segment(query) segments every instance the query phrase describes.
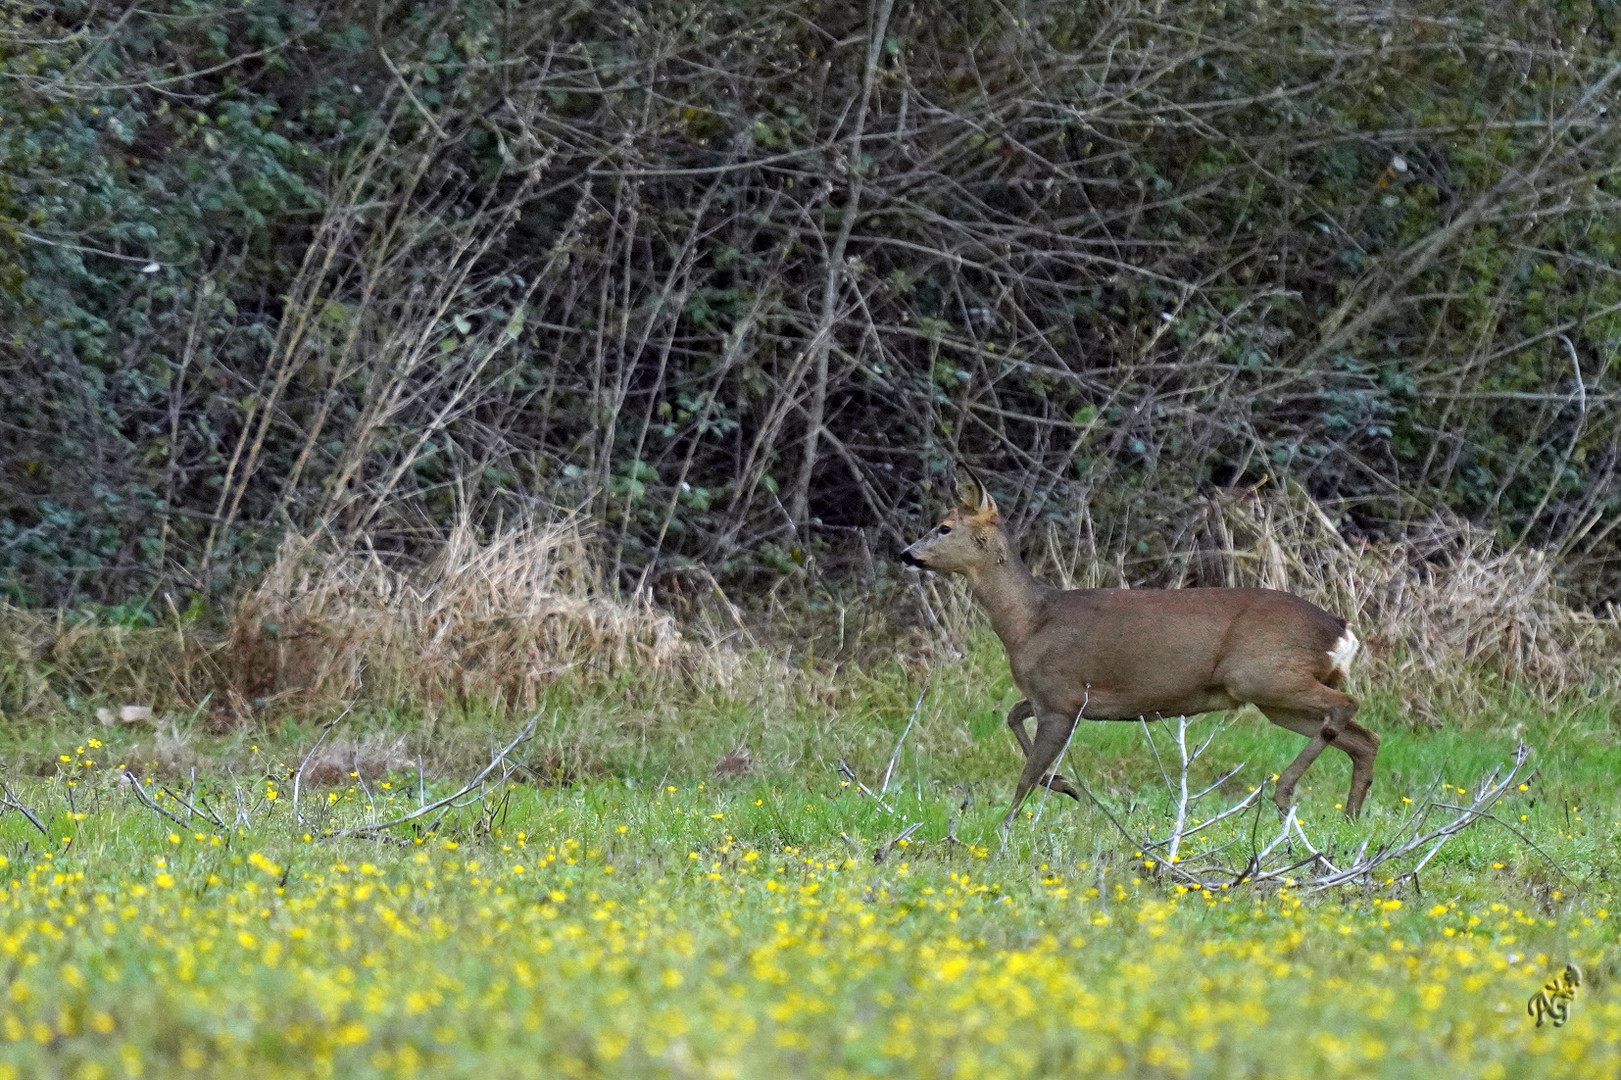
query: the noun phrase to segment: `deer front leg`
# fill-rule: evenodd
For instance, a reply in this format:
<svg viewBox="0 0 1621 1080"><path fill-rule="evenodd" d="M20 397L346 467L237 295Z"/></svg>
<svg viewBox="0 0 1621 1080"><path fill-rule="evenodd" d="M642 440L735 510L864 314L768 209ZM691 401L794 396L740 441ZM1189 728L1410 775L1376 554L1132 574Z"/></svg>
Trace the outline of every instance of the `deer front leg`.
<svg viewBox="0 0 1621 1080"><path fill-rule="evenodd" d="M1016 738L1027 761L1032 753L1032 744L1025 722L1036 715L1036 709L1029 700L1025 699L1015 704L1008 712L1006 722ZM1061 775L1050 774L1042 776L1035 785L1049 789L1064 794L1079 802L1081 797L1071 784Z"/></svg>
<svg viewBox="0 0 1621 1080"><path fill-rule="evenodd" d="M1060 790L1061 778L1052 776L1049 772L1068 742L1077 719L1053 714L1038 720L1036 733L1019 780L1012 803L1002 823L1004 829L1010 826L1029 791L1040 784L1054 790Z"/></svg>

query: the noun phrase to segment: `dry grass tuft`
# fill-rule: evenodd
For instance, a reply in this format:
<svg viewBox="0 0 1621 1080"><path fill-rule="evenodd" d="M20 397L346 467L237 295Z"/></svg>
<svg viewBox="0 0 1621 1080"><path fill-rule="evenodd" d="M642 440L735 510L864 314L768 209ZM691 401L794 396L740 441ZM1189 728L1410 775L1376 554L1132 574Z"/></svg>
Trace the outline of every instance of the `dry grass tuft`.
<svg viewBox="0 0 1621 1080"><path fill-rule="evenodd" d="M176 619L158 627L125 627L0 605L0 717L44 714L81 702L146 705L161 713L209 705L205 728L218 735L289 710L327 709L336 702L466 704L474 701L516 709L532 709L546 685L560 678L622 678L639 685L663 685L673 674L726 683L737 675L736 658L694 647L681 635L674 618L644 602L619 600L602 581L584 528L567 519L508 524L487 537L463 520L415 558L385 555L367 545L345 548L327 533L287 538L262 581L239 601L223 629Z"/></svg>
<svg viewBox="0 0 1621 1080"><path fill-rule="evenodd" d="M99 698L111 701L117 713L134 706L148 706L160 711L188 707L216 691L220 686L219 641L201 633L195 625L177 621L161 627L131 627L71 618L68 612L27 610L0 603L0 717L38 714L62 708L66 700Z"/></svg>
<svg viewBox="0 0 1621 1080"><path fill-rule="evenodd" d="M260 700L286 694L309 700L492 701L517 709L533 708L544 685L569 672L659 674L686 652L673 618L646 603L620 601L603 583L577 520L509 524L483 539L467 521L458 522L421 562L384 557L372 549L341 549L323 535L289 538L261 584L238 605L229 649L234 681L246 697Z"/></svg>

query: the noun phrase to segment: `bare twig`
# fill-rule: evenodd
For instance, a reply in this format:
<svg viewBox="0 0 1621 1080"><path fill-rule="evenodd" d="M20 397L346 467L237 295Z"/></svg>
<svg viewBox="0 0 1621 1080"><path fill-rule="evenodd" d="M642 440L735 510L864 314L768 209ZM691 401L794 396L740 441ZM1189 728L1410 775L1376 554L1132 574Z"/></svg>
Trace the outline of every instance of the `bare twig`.
<svg viewBox="0 0 1621 1080"><path fill-rule="evenodd" d="M126 769L121 773L127 780L132 791L140 802L149 809L182 828L190 828L189 823L161 806L152 795L147 792L138 776Z"/></svg>
<svg viewBox="0 0 1621 1080"><path fill-rule="evenodd" d="M928 680L919 694L909 719L901 735L889 760L879 792L880 795L886 794L893 770L900 756L904 742L919 714L929 688Z"/></svg>
<svg viewBox="0 0 1621 1080"><path fill-rule="evenodd" d="M3 806L20 812L42 835L49 836L48 830L38 817L18 798L10 787L8 781L0 780L0 792L3 792Z"/></svg>
<svg viewBox="0 0 1621 1080"><path fill-rule="evenodd" d="M1083 693L1083 701L1072 723L1063 747L1055 760L1047 777L1047 782L1043 784L1042 798L1032 824L1039 824L1043 812L1052 787L1059 777L1062 764L1089 702L1090 684L1087 684Z"/></svg>
<svg viewBox="0 0 1621 1080"><path fill-rule="evenodd" d="M839 759L835 767L838 774L845 782L854 786L863 794L875 800L879 806L889 813L895 813L894 809L887 804L881 796L874 792L865 785L843 759Z"/></svg>
<svg viewBox="0 0 1621 1080"><path fill-rule="evenodd" d="M507 755L532 734L538 720L538 714L534 714L507 745L496 753L489 764L453 794L425 805L412 812L381 822L376 821L326 833L326 838L332 839L382 831L417 820L436 810L448 811L465 795L481 788L486 778L505 762ZM434 825L444 817L442 812Z"/></svg>
<svg viewBox="0 0 1621 1080"><path fill-rule="evenodd" d="M1265 789L1265 785L1258 785L1239 802L1211 818L1204 821L1180 833L1184 840L1227 818L1243 812L1255 803ZM1144 850L1154 847L1159 847L1169 843L1169 839L1162 841L1152 841Z"/></svg>
<svg viewBox="0 0 1621 1080"><path fill-rule="evenodd" d="M1175 788L1171 781L1145 716L1140 716L1139 720L1145 737L1148 741L1168 792L1175 796Z"/></svg>
<svg viewBox="0 0 1621 1080"><path fill-rule="evenodd" d="M370 791L362 771L358 748L352 752L353 774L358 781L367 802L368 812L375 821L376 811L375 801Z"/></svg>
<svg viewBox="0 0 1621 1080"><path fill-rule="evenodd" d="M186 809L190 816L203 818L218 828L225 828L224 823L209 809L198 809L203 800L196 797L195 790L191 793L192 797L188 799L182 798L166 787L161 791L178 804ZM195 769L193 770L193 789L195 789Z"/></svg>
<svg viewBox="0 0 1621 1080"><path fill-rule="evenodd" d="M874 851L873 858L874 863L882 863L890 852L897 846L906 841L922 826L924 822L914 822L905 827L902 831L889 841L881 845Z"/></svg>
<svg viewBox="0 0 1621 1080"><path fill-rule="evenodd" d="M306 823L300 809L300 796L302 777L310 760L336 726L349 714L353 707L351 703L339 715L325 725L319 737L302 759L293 779L292 804L295 818L301 826Z"/></svg>
<svg viewBox="0 0 1621 1080"><path fill-rule="evenodd" d="M1198 752L1191 757L1188 752L1186 737L1188 718L1184 715L1178 717L1177 738L1180 759L1179 782L1179 796L1176 809L1176 816L1168 849L1167 857L1173 864L1177 860L1187 817L1187 810L1189 802L1188 781L1188 769Z"/></svg>

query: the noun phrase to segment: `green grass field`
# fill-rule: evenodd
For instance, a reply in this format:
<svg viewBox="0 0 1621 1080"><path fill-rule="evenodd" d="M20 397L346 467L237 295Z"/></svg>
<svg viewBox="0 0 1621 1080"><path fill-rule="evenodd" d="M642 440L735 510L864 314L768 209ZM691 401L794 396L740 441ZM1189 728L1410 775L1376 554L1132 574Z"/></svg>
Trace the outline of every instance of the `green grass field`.
<svg viewBox="0 0 1621 1080"><path fill-rule="evenodd" d="M1537 778L1497 808L1526 838L1486 821L1452 839L1412 885L1306 894L1287 887L1192 891L1175 886L1092 806L1033 798L1004 846L995 830L1019 763L999 714L1014 699L993 642L948 677L937 674L889 784L889 813L836 775L840 757L875 788L923 683L900 669L854 676L831 697L756 686L659 694L621 686L559 687L520 757L539 766L421 835L403 826L382 839L325 838L327 830L411 810L424 798L413 766L372 782L304 788L297 821L288 774L317 734L311 723L207 737L177 722L217 825L159 797L185 826L140 805L114 766L154 753L150 733L98 727L88 706L7 732L11 791L43 820L44 836L17 809L0 816L0 943L8 983L0 1007L0 1076L576 1076L1616 1077L1621 1065L1616 930L1620 756L1613 714L1602 704L1551 711L1522 702L1436 730L1415 727L1368 687L1367 722L1386 736L1368 814L1356 825L1337 818L1349 769L1327 755L1302 782L1301 818L1339 853L1390 828L1433 778L1469 788L1521 738L1536 749ZM1099 724L1079 730L1064 770L1087 780L1132 828L1163 822L1170 798L1140 728ZM448 794L521 718L481 716L434 724L405 711L347 718L338 732L397 731L429 758L426 798ZM1299 741L1246 711L1217 738L1200 776L1246 762L1250 784L1288 761ZM1526 1000L1570 961L1586 975L1566 1025L1534 1027ZM714 762L744 744L756 763L748 776L716 776ZM150 778L187 797L191 765ZM876 864L872 854L915 821L922 825Z"/></svg>

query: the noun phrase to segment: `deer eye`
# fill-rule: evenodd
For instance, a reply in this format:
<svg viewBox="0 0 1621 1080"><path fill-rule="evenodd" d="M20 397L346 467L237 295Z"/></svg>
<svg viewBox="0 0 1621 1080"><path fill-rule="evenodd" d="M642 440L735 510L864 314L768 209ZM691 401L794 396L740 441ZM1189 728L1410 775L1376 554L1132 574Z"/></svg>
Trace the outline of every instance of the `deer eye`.
<svg viewBox="0 0 1621 1080"><path fill-rule="evenodd" d="M952 532L952 526L945 524L941 524L938 528L937 532L941 535L945 535Z"/></svg>

